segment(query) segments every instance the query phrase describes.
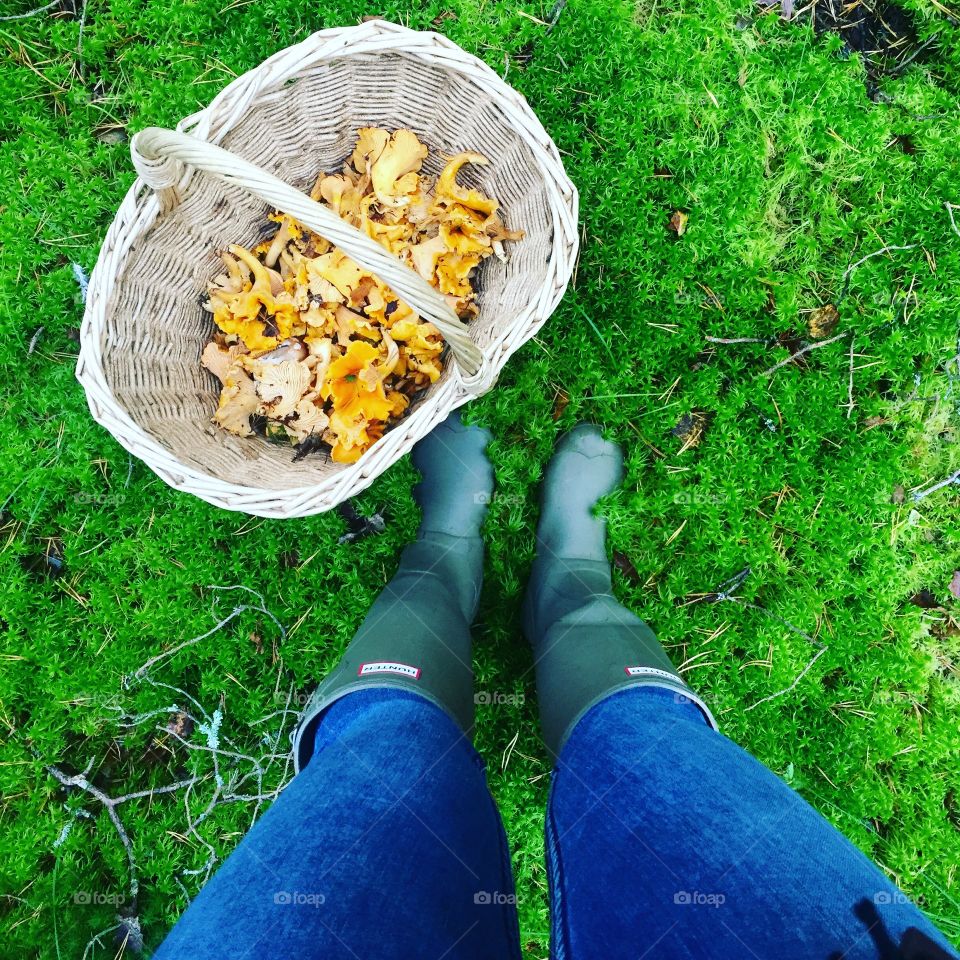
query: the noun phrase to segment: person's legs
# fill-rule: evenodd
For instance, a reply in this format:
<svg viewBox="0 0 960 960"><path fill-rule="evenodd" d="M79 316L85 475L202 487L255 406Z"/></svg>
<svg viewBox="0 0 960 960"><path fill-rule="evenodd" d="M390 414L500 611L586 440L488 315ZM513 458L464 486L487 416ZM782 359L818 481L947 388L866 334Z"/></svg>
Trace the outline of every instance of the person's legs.
<svg viewBox="0 0 960 960"><path fill-rule="evenodd" d="M484 453L488 435L452 417L415 448L414 461L425 477L416 492L424 513L417 540L404 551L398 571L377 600L337 666L321 684L304 715L295 743L296 777L199 894L157 952L161 960L223 958L427 958L517 958L519 946L509 855L501 822L485 782L482 763L468 740L473 708L470 633L482 576L483 547L478 533L492 487L492 471Z"/></svg>
<svg viewBox="0 0 960 960"><path fill-rule="evenodd" d="M618 692L593 708L574 727L555 770L547 817L547 844L552 896L552 950L556 958L635 958L642 956L720 960L775 957L779 960L883 960L945 956L935 950L949 947L945 938L871 861L766 767L706 724L697 706L666 690L636 689ZM910 927L914 950L901 945Z"/></svg>
<svg viewBox="0 0 960 960"><path fill-rule="evenodd" d="M685 685L648 627L613 598L603 522L593 514L594 502L621 482L620 451L587 424L562 439L545 476L537 555L526 600L525 629L533 649L544 738L557 763L547 813L547 854L551 887L552 955L558 960L662 958L816 960L935 958L947 941L881 872L776 776L718 732L706 706Z"/></svg>
<svg viewBox="0 0 960 960"><path fill-rule="evenodd" d="M478 960L520 957L509 853L500 819L486 785L482 762L460 729L444 711L413 692L372 688L341 698L329 708L318 727L313 756L197 896L153 957L157 960L271 960L439 957Z"/></svg>

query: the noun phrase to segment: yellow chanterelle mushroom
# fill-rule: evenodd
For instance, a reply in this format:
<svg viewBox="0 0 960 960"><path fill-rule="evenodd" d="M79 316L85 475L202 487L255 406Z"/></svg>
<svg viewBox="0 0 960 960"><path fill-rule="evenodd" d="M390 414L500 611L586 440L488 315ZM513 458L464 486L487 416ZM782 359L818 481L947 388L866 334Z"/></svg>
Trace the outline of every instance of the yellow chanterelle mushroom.
<svg viewBox="0 0 960 960"><path fill-rule="evenodd" d="M286 437L299 446L296 459L325 446L334 463L355 463L444 371L445 345L437 326L425 321L384 283L339 248L281 211L268 215L277 228L248 246L234 243L222 255L224 270L208 285L206 306L218 331L202 353L201 362L223 385L213 423L242 438L263 430L270 439ZM463 321L479 314L474 284L477 269L488 256L506 259L505 243L521 239L522 231L510 231L499 217L499 202L479 188L457 182L466 167L491 167L488 159L475 152L461 152L447 158L436 180L423 169L429 151L412 130L360 127L352 153L342 168L321 173L310 192L311 198L382 246L438 290Z"/></svg>

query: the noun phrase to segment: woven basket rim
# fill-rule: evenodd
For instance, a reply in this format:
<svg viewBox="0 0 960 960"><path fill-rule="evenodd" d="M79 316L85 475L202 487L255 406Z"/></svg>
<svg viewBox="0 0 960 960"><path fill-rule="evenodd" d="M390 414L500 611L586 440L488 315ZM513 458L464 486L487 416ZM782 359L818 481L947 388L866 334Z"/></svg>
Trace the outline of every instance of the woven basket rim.
<svg viewBox="0 0 960 960"><path fill-rule="evenodd" d="M459 370L425 402L392 428L355 463L313 483L281 488L226 481L176 459L164 444L135 422L116 398L107 380L101 354L114 282L122 274L133 241L163 216L159 199L141 176L133 181L108 231L90 279L76 374L85 390L91 414L129 453L134 454L170 485L220 507L270 517L305 516L320 512L364 489L448 413L490 388L509 357L543 325L562 295L571 275L578 248L576 189L566 176L556 147L525 100L484 63L438 32L414 30L379 19L358 26L325 29L277 52L224 87L205 108L182 119L176 129L216 144L224 139L253 105L282 88L293 77L301 76L332 59L380 51L427 60L445 70L456 71L479 87L482 96L504 108L509 125L524 140L548 189L555 236L547 274L542 285L484 353L484 375L467 383ZM196 171L187 170L178 188L186 188ZM377 451L378 464L370 462L370 452Z"/></svg>

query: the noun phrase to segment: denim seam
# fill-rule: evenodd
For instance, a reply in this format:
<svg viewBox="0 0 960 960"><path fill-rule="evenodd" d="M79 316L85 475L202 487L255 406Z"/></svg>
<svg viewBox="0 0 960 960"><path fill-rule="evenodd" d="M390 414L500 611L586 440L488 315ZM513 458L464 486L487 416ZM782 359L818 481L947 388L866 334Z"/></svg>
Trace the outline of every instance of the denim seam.
<svg viewBox="0 0 960 960"><path fill-rule="evenodd" d="M504 824L495 801L487 785L487 798L497 826L500 844L501 886L508 886L515 899L516 888L513 874L508 841ZM522 960L522 952L520 943L519 926L515 901L512 910L507 910L503 912L504 931L507 939L513 949L513 960ZM509 922L512 917L514 922Z"/></svg>
<svg viewBox="0 0 960 960"><path fill-rule="evenodd" d="M550 905L550 942L549 951L551 960L565 960L569 952L565 906L563 895L563 869L553 808L553 803L556 786L556 773L551 784L546 807L545 836L549 862L548 878Z"/></svg>

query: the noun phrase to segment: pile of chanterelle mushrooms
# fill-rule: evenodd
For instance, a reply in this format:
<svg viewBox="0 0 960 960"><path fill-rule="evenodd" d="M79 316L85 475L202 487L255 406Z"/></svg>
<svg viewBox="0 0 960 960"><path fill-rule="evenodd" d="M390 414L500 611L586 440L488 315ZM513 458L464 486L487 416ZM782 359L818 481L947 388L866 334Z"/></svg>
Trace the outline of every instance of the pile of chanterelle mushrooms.
<svg viewBox="0 0 960 960"><path fill-rule="evenodd" d="M412 311L390 289L330 243L286 215L270 216L279 226L272 237L249 250L236 244L221 255L227 271L209 284L207 306L218 329L202 354L202 364L223 383L214 423L239 437L260 433L297 444L297 458L328 444L333 461L351 464L381 436L388 425L402 416L415 394L441 377L443 341L438 329ZM499 202L456 182L462 166L489 162L477 153L460 153L450 159L434 183L419 172L429 151L409 129L361 128L355 150L341 172L321 175L310 195L398 256L441 292L461 319L468 320L478 315L471 278L479 263L492 254L504 258L503 242L521 238L523 232L507 230L497 213Z"/></svg>

